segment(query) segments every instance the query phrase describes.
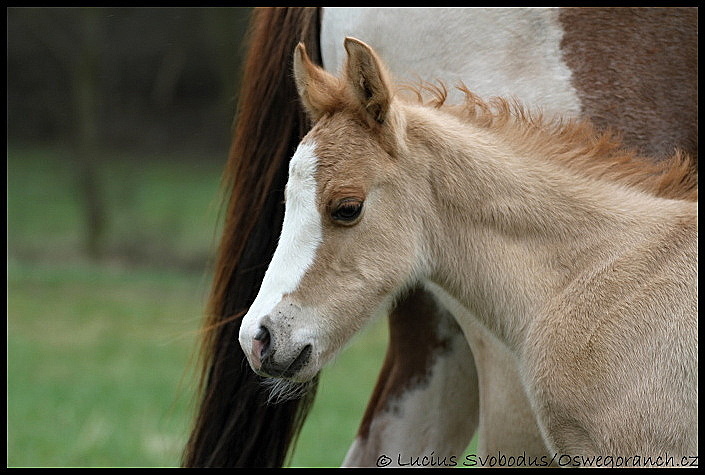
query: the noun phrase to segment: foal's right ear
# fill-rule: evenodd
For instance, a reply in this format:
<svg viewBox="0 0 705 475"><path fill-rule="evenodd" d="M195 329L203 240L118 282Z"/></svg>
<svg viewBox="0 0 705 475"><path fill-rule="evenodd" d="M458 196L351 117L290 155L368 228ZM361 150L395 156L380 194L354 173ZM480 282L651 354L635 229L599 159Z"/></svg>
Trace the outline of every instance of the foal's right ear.
<svg viewBox="0 0 705 475"><path fill-rule="evenodd" d="M293 63L294 77L298 93L304 107L314 121L317 121L326 111L335 100L338 81L330 74L312 62L307 53L303 43L299 43L295 49L294 54Z"/></svg>

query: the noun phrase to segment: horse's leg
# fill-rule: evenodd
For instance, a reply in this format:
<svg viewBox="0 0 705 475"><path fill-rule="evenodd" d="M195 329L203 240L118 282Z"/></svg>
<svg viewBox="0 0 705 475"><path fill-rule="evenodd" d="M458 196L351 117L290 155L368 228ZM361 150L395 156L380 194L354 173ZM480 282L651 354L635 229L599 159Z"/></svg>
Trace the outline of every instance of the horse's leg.
<svg viewBox="0 0 705 475"><path fill-rule="evenodd" d="M525 464L548 453L520 379L516 361L506 348L480 325L467 337L457 325L453 316L429 294L417 288L409 297L402 301L390 315L390 343L384 364L355 441L349 450L344 465L353 466L389 465L421 463L424 455L429 463L452 465L474 462L479 459L463 460L462 455L474 433L478 433L477 455L525 455Z"/></svg>
<svg viewBox="0 0 705 475"><path fill-rule="evenodd" d="M390 341L385 361L356 438L347 455L343 466L394 466L412 463L411 459L426 456L438 466L457 463L476 430L479 414L478 383L472 354L463 334L452 315L437 303L433 296L421 289L416 289L393 310L389 317Z"/></svg>

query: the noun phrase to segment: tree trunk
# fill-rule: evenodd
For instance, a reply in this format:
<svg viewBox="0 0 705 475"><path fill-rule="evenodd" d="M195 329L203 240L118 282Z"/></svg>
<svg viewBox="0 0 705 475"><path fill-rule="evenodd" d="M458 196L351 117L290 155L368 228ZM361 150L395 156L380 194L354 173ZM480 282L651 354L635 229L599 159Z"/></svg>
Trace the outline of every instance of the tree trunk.
<svg viewBox="0 0 705 475"><path fill-rule="evenodd" d="M104 240L106 228L106 208L99 176L100 158L98 131L98 70L102 37L101 32L102 26L100 9L85 8L80 11L80 34L79 51L72 69L72 81L77 133L76 154L76 171L77 185L85 219L85 250L90 259L98 260L104 255Z"/></svg>

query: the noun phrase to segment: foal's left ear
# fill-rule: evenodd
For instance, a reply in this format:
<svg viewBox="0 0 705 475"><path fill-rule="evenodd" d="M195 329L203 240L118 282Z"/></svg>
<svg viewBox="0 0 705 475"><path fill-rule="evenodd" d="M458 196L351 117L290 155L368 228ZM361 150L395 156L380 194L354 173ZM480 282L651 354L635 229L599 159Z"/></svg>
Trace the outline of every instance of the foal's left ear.
<svg viewBox="0 0 705 475"><path fill-rule="evenodd" d="M345 73L347 80L360 104L375 122L382 124L387 118L392 97L392 92L386 68L371 47L358 39L346 37L344 44L348 57Z"/></svg>

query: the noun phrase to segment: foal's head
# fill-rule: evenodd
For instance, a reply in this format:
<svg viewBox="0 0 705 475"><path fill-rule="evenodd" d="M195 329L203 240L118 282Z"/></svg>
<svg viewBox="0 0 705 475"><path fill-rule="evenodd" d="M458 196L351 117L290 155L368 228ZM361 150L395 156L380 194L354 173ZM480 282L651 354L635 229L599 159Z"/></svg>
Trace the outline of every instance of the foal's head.
<svg viewBox="0 0 705 475"><path fill-rule="evenodd" d="M279 242L256 299L243 320L239 339L252 368L260 374L300 381L311 379L372 316L387 309L394 298L412 282L422 267L422 242L420 216L413 211L420 192L414 189L414 168L400 163L399 152L403 145L403 115L393 95L385 69L373 51L362 42L349 38L344 42L349 58L340 79L313 65L301 43L294 53L294 72L300 99L316 124L299 146L290 162L283 227Z"/></svg>

